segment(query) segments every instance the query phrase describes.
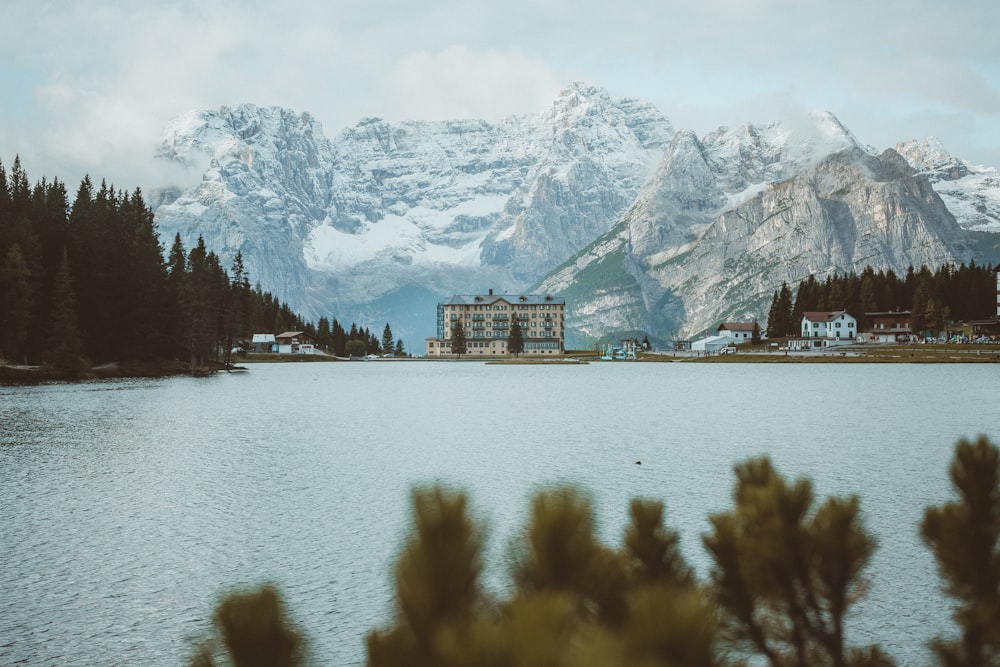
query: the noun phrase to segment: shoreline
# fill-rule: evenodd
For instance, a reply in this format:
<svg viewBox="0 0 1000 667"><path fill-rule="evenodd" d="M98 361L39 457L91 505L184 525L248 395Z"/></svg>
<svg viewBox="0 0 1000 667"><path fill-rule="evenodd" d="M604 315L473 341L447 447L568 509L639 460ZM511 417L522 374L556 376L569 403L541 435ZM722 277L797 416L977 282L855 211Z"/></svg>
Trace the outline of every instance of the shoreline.
<svg viewBox="0 0 1000 667"><path fill-rule="evenodd" d="M78 371L59 369L47 366L27 366L0 362L0 386L29 386L52 382L72 383L116 379L143 378L162 378L186 375L195 377L211 375L217 372L236 371L244 371L248 369L235 365L228 368L220 364L194 368L189 363L172 360L170 361L135 362L110 362Z"/></svg>
<svg viewBox="0 0 1000 667"><path fill-rule="evenodd" d="M561 357L531 358L419 358L379 359L373 361L478 362L487 365L546 365L550 366L587 365L591 363L627 364L632 363L707 363L711 364L806 363L889 364L893 363L928 364L1000 364L1000 346L973 345L887 346L851 346L843 350L801 351L741 350L734 354L697 355L691 352L640 352L638 359L605 361L592 351L572 351ZM100 365L81 372L64 371L45 366L27 366L0 362L0 386L28 386L51 382L78 382L110 379L171 377L184 375L202 377L221 372L245 372L249 369L239 364L302 363L324 363L366 360L362 359L347 359L326 355L274 355L248 356L229 368L218 364L192 369L189 363L176 360L149 362L113 362Z"/></svg>

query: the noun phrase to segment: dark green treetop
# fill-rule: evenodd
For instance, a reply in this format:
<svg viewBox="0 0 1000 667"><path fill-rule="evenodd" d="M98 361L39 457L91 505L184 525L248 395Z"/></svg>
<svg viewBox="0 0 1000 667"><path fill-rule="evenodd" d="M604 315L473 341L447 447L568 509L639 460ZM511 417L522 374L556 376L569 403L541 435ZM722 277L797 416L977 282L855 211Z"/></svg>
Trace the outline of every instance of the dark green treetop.
<svg viewBox="0 0 1000 667"><path fill-rule="evenodd" d="M467 352L467 342L466 335L463 324L461 320L457 320L453 327L451 339L451 349L452 353L461 356Z"/></svg>

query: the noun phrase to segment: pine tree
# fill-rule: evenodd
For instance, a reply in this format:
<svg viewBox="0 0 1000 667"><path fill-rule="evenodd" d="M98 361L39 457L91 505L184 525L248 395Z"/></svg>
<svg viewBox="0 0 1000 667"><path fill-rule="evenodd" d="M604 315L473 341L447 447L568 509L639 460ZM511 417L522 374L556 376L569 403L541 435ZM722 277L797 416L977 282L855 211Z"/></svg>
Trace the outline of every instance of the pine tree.
<svg viewBox="0 0 1000 667"><path fill-rule="evenodd" d="M798 321L793 319L793 307L791 291L786 282L783 282L779 293L778 309L780 321L782 325L782 333L779 335L786 336L797 335L799 325Z"/></svg>
<svg viewBox="0 0 1000 667"><path fill-rule="evenodd" d="M249 320L251 292L248 276L244 265L241 251L237 251L230 272L227 318L225 329L225 341L224 348L226 356L225 363L231 363L231 353L235 343L247 341L251 332Z"/></svg>
<svg viewBox="0 0 1000 667"><path fill-rule="evenodd" d="M321 316L318 321L316 327L316 344L318 348L326 351L330 351L332 347L331 342L331 335L330 324L328 318L324 316Z"/></svg>
<svg viewBox="0 0 1000 667"><path fill-rule="evenodd" d="M0 330L3 334L0 338L0 351L4 352L9 360L15 360L27 363L25 350L27 345L35 299L31 273L21 252L19 245L15 243L10 248L0 267Z"/></svg>
<svg viewBox="0 0 1000 667"><path fill-rule="evenodd" d="M109 222L114 234L112 245L116 267L109 287L117 304L120 338L116 346L118 355L127 359L143 359L160 358L169 347L169 341L163 336L166 322L164 314L167 297L167 273L151 210L145 204L140 189L136 188L130 196L124 193L116 200Z"/></svg>
<svg viewBox="0 0 1000 667"><path fill-rule="evenodd" d="M220 339L220 320L223 313L224 295L228 290L228 280L218 261L218 257L212 252L207 251L203 238L199 237L197 245L189 252L183 302L184 306L185 341L191 356L192 369L204 365L211 359Z"/></svg>
<svg viewBox="0 0 1000 667"><path fill-rule="evenodd" d="M406 356L403 340L399 338L396 342L394 352L394 356L401 358Z"/></svg>
<svg viewBox="0 0 1000 667"><path fill-rule="evenodd" d="M625 533L624 546L630 562L630 578L637 584L665 584L675 588L691 586L694 582L694 575L679 550L679 537L676 531L669 530L664 523L664 507L662 502L633 499L630 505L631 522Z"/></svg>
<svg viewBox="0 0 1000 667"><path fill-rule="evenodd" d="M711 517L712 531L703 541L714 562L711 574L713 591L731 635L745 648L759 654L773 667L825 665L840 667L850 664L883 664L888 660L876 646L864 651L851 651L846 647L844 622L847 612L865 590L861 575L875 544L860 524L858 498L831 498L815 510L811 483L801 479L789 485L772 467L768 458L760 458L736 466L735 509Z"/></svg>
<svg viewBox="0 0 1000 667"><path fill-rule="evenodd" d="M67 253L64 249L60 266L53 283L50 298L50 310L48 332L45 359L57 369L75 372L83 370L85 365L81 358L81 343L78 332L76 306Z"/></svg>
<svg viewBox="0 0 1000 667"><path fill-rule="evenodd" d="M782 336L783 334L779 332L780 320L780 316L778 307L779 297L778 289L774 291L767 317L767 330L770 338L777 338Z"/></svg>
<svg viewBox="0 0 1000 667"><path fill-rule="evenodd" d="M592 611L592 619L615 626L619 625L627 614L626 590L628 579L628 569L625 558L601 545L596 536L590 499L569 485L538 493L532 504L532 515L525 536L526 542L520 562L516 566L514 576L521 594L555 593L570 596L579 606Z"/></svg>
<svg viewBox="0 0 1000 667"><path fill-rule="evenodd" d="M451 351L452 353L460 356L467 353L467 342L466 335L463 324L461 320L457 320L453 326L451 340Z"/></svg>
<svg viewBox="0 0 1000 667"><path fill-rule="evenodd" d="M386 323L382 336L381 349L385 355L393 352L394 348L394 338L389 323Z"/></svg>
<svg viewBox="0 0 1000 667"><path fill-rule="evenodd" d="M858 316L858 325L860 330L864 330L868 328L868 322L867 313L879 311L879 307L874 272L868 267L862 276L860 288L860 302Z"/></svg>
<svg viewBox="0 0 1000 667"><path fill-rule="evenodd" d="M958 602L953 617L961 633L960 638L950 639L938 638L931 644L941 664L947 667L988 667L1000 664L1000 451L983 436L974 443L963 439L958 443L950 471L951 482L959 495L958 500L926 510L921 528L922 537L937 559L939 571L946 584L946 592Z"/></svg>
<svg viewBox="0 0 1000 667"><path fill-rule="evenodd" d="M469 623L480 604L482 593L479 577L482 569L483 530L469 518L467 498L462 494L446 492L439 488L415 491L412 496L415 529L395 566L396 600L399 620L395 626L383 631L371 633L367 638L368 664L372 667L407 665L426 666L447 664L442 655L447 649L445 638L450 634L456 634Z"/></svg>
<svg viewBox="0 0 1000 667"><path fill-rule="evenodd" d="M347 333L335 317L331 325L331 336L334 356L342 357L346 356L346 346L348 339Z"/></svg>
<svg viewBox="0 0 1000 667"><path fill-rule="evenodd" d="M508 336L507 349L508 354L518 355L524 351L524 347L523 332L516 315L512 319Z"/></svg>

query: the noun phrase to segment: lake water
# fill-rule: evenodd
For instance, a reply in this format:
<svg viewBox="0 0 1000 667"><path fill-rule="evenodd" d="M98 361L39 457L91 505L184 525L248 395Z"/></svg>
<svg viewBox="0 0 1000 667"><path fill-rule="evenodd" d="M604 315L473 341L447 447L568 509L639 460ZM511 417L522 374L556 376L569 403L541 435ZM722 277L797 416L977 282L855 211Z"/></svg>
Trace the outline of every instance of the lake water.
<svg viewBox="0 0 1000 667"><path fill-rule="evenodd" d="M952 498L946 472L958 438L985 434L999 441L996 365L670 364L609 363L572 366L491 366L467 361L252 365L250 373L201 378L115 381L0 389L0 664L182 666L194 640L206 634L217 597L228 590L268 582L278 583L294 619L305 630L317 665L362 665L365 633L388 622L392 612L391 567L408 525L410 489L437 481L468 492L477 515L489 522L487 585L499 593L507 589L507 547L523 525L533 491L556 482L574 482L590 492L604 543L619 546L631 497L665 499L668 525L679 530L686 556L703 577L709 563L700 541L711 513L730 509L734 463L767 453L784 475L811 477L818 497L859 493L866 525L880 543L869 569L870 591L851 618L850 644L878 642L902 665L928 664L927 639L952 630L933 559L918 537L923 508Z"/></svg>

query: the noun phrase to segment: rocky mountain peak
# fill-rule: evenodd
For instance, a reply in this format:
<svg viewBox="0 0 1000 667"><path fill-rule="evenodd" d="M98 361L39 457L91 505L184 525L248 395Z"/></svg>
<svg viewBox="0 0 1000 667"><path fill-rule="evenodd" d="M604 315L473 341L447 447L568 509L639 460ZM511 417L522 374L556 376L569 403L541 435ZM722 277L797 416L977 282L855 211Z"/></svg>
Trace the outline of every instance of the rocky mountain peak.
<svg viewBox="0 0 1000 667"><path fill-rule="evenodd" d="M973 172L949 182L915 163L948 164L932 146L900 145L877 156L862 146L833 114L820 112L778 122L722 127L701 137L689 130L677 131L654 105L632 98L614 98L600 86L575 81L543 112L492 123L478 119L392 122L368 117L328 138L311 114L250 104L181 113L166 128L158 156L200 172L196 185L168 188L150 198L163 239L178 233L190 248L200 234L227 264L239 250L252 277L310 319L323 315L366 323L391 321L398 334L417 341L433 331L434 304L444 296L485 285L565 294L571 303L569 326L581 336L596 337L607 331L643 330L660 337L697 330L719 317L755 314L779 282L867 262L886 265L959 256L967 250L948 210L966 226L1000 224L1000 189L995 171ZM945 194L943 182L960 189Z"/></svg>
<svg viewBox="0 0 1000 667"><path fill-rule="evenodd" d="M1000 176L996 168L973 166L951 154L936 137L928 137L920 140L911 140L898 143L895 148L915 169L927 177L948 208L955 216L961 226L967 230L995 232L1000 231Z"/></svg>
<svg viewBox="0 0 1000 667"><path fill-rule="evenodd" d="M913 140L897 143L894 149L900 154L916 169L927 174L933 180L957 180L970 174L968 166L949 152L940 140L935 137L928 137L921 140Z"/></svg>

